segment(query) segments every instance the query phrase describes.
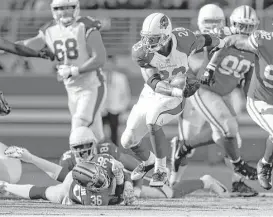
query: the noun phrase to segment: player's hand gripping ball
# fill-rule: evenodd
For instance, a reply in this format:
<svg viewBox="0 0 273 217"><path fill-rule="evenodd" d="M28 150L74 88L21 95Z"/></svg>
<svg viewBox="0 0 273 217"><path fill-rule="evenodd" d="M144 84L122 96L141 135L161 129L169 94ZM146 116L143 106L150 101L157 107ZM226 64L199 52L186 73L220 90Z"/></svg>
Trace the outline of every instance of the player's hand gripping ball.
<svg viewBox="0 0 273 217"><path fill-rule="evenodd" d="M185 75L175 77L171 80L170 84L173 86L185 90L183 91L183 95L186 99L187 98L191 96L198 90L200 86L200 81L195 78L188 78L186 74L183 74Z"/></svg>
<svg viewBox="0 0 273 217"><path fill-rule="evenodd" d="M171 85L180 89L183 89L185 87L186 83L186 76L184 75L181 75L174 77L170 82Z"/></svg>

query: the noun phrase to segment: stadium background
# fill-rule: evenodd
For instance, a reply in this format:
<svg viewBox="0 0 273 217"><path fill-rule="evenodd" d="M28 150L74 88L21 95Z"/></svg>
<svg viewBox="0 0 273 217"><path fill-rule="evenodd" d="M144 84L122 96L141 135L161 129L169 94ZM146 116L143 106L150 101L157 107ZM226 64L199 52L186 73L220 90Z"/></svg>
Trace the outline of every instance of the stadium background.
<svg viewBox="0 0 273 217"><path fill-rule="evenodd" d="M9 145L19 145L27 148L37 155L48 158L58 158L68 147L68 141L70 126L70 119L67 107L67 98L63 83L58 83L54 71L54 63L45 60L33 59L24 59L13 55L5 54L0 56L0 88L4 93L13 109L9 116L1 118L0 127L1 141ZM248 4L257 9L260 20L259 29L272 30L272 15L269 7L273 1L261 0L252 1L234 0L203 1L194 0L109 0L87 0L82 2L82 16L93 16L100 19L103 24L102 35L108 54L118 56L118 68L127 74L132 92L132 99L131 106L135 102L143 86L143 82L137 66L131 61L130 54L131 47L138 39L143 19L152 12L160 10L171 17L174 27L181 26L195 30L198 10L205 3L215 2L223 7L228 18L232 9L242 4ZM44 0L1 0L0 27L1 36L12 41L20 40L35 36L39 27L52 18L49 8L50 1ZM254 124L245 112L242 116L238 117L240 125L240 130L243 140L242 154L247 161L257 161L261 156L264 150L264 144L267 134ZM210 164L221 160L221 150L212 146L200 148L192 159L206 162L210 159ZM166 134L170 139L177 134L176 122L174 121L166 127ZM119 129L120 134L123 131L129 110L120 117L122 123ZM166 152L170 151L170 147L166 145Z"/></svg>

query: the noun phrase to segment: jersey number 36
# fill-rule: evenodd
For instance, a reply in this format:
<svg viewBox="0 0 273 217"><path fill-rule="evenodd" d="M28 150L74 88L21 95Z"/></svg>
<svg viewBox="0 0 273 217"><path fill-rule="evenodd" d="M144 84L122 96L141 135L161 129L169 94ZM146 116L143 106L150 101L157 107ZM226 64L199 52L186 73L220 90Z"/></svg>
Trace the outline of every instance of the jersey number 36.
<svg viewBox="0 0 273 217"><path fill-rule="evenodd" d="M77 47L77 41L73 38L69 39L67 39L67 40L63 42L62 40L58 40L54 41L54 47L55 55L59 61L64 61L65 57L65 56L69 59L77 59L79 54Z"/></svg>

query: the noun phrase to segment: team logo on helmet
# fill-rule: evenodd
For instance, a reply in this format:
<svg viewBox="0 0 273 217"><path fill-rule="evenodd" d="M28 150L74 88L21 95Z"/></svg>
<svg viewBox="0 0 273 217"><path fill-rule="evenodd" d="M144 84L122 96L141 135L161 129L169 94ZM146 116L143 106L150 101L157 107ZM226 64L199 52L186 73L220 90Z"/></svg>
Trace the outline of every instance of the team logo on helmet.
<svg viewBox="0 0 273 217"><path fill-rule="evenodd" d="M169 24L169 20L168 20L167 16L164 15L160 20L160 29L166 29L167 28Z"/></svg>

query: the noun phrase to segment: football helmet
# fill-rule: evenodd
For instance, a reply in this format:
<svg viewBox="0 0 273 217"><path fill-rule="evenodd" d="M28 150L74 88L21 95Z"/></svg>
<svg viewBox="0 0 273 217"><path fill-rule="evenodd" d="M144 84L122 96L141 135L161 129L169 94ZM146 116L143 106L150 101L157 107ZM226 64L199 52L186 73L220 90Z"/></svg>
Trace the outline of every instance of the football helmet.
<svg viewBox="0 0 273 217"><path fill-rule="evenodd" d="M215 28L223 28L225 25L225 16L223 10L218 6L214 4L208 4L204 6L199 10L197 25L202 34L207 33L208 33Z"/></svg>
<svg viewBox="0 0 273 217"><path fill-rule="evenodd" d="M147 47L150 51L154 52L159 50L168 43L171 38L172 29L172 25L171 21L168 16L162 13L152 13L152 14L145 18L144 22L143 23L141 33L140 32L142 44Z"/></svg>
<svg viewBox="0 0 273 217"><path fill-rule="evenodd" d="M259 24L259 20L255 11L252 7L246 5L242 5L234 9L230 17L230 21L231 29L238 34L249 34L256 30Z"/></svg>
<svg viewBox="0 0 273 217"><path fill-rule="evenodd" d="M101 190L106 189L110 186L110 181L109 177L104 169L96 163L88 161L84 161L75 165L75 166L72 171L72 176L74 181L75 180L80 186L84 187L88 190L97 192Z"/></svg>
<svg viewBox="0 0 273 217"><path fill-rule="evenodd" d="M87 127L82 126L75 129L71 132L69 140L70 148L72 152L75 156L76 162L79 162L83 160L93 156L95 153L96 155L96 147L97 141L94 134L91 129Z"/></svg>
<svg viewBox="0 0 273 217"><path fill-rule="evenodd" d="M52 0L51 7L52 14L57 23L60 23L64 25L64 26L68 26L72 24L76 19L79 15L80 11L80 5L79 0Z"/></svg>

